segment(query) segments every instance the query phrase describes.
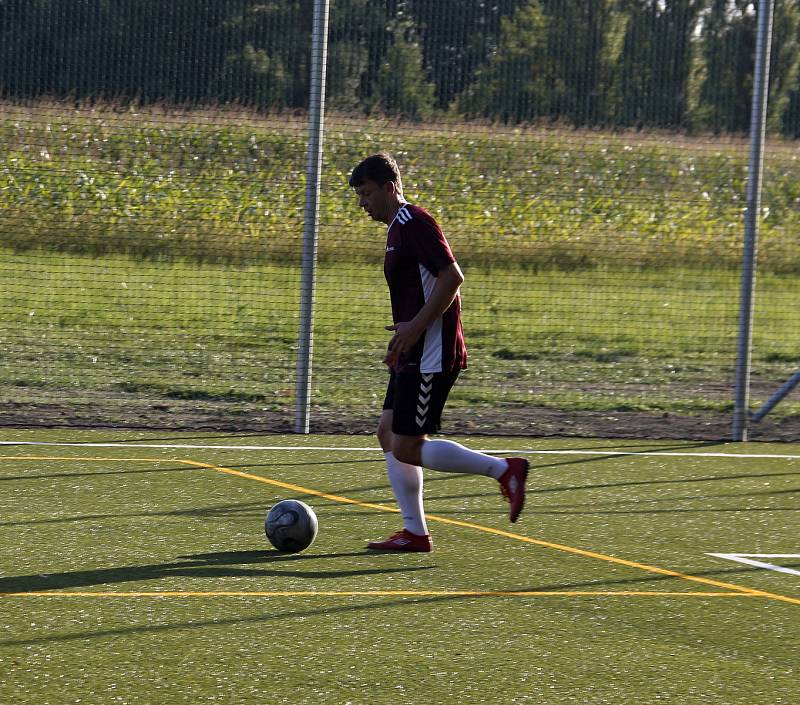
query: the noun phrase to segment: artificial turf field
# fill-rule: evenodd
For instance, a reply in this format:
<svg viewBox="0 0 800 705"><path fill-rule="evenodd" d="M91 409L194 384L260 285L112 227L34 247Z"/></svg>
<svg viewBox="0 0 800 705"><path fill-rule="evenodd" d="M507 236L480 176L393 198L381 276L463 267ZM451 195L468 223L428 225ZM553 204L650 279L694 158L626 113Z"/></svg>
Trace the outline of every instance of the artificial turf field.
<svg viewBox="0 0 800 705"><path fill-rule="evenodd" d="M473 437L463 442L484 450L520 449L532 463L527 511L512 526L495 482L482 477L426 473L426 506L435 546L433 554L372 554L363 545L401 528L376 443L372 438L8 430L0 432L0 597L4 626L0 641L0 702L5 705L230 703L235 705L507 703L797 705L800 701L800 445L679 443ZM266 509L282 498L300 498L315 507L321 528L316 542L301 554L282 554L270 548L262 532Z"/></svg>

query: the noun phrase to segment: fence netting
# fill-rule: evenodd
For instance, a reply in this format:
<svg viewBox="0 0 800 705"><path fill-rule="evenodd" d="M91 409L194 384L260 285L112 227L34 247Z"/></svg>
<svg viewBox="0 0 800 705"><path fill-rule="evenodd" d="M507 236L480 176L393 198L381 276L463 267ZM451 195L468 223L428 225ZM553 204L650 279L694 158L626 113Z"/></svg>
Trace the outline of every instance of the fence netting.
<svg viewBox="0 0 800 705"><path fill-rule="evenodd" d="M757 3L734 0L384 0L334 0L330 3L324 144L318 235L311 431L365 432L374 428L385 390L384 355L391 315L382 268L386 228L365 216L347 183L351 169L365 156L384 149L397 157L408 200L429 210L439 221L466 276L462 292L469 366L451 395L443 427L454 432L609 436L721 438L731 430ZM313 9L312 0L0 0L0 271L4 285L0 302L0 423L8 425L288 431L294 424L307 155ZM755 408L797 369L800 193L800 2L778 0L775 6L754 331L752 397ZM751 437L794 438L800 409L791 396L751 431Z"/></svg>

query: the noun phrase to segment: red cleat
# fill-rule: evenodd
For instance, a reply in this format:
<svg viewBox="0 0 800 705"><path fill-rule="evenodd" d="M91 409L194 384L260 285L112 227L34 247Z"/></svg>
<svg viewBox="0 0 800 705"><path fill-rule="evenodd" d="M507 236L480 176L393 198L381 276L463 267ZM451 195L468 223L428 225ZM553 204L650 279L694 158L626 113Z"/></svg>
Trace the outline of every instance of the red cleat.
<svg viewBox="0 0 800 705"><path fill-rule="evenodd" d="M419 535L404 529L397 532L387 539L383 541L371 542L367 544L368 549L387 551L420 552L432 552L432 541L430 535Z"/></svg>
<svg viewBox="0 0 800 705"><path fill-rule="evenodd" d="M516 521L523 508L525 500L525 485L528 473L529 464L528 460L521 458L507 458L508 467L504 474L498 480L501 486L501 492L510 504L509 518L512 523Z"/></svg>

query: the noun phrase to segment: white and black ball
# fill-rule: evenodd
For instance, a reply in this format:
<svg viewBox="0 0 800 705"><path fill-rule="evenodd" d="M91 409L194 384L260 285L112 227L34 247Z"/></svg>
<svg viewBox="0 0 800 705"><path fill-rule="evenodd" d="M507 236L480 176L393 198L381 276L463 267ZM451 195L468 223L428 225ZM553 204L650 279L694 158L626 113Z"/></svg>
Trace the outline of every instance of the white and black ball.
<svg viewBox="0 0 800 705"><path fill-rule="evenodd" d="M310 546L316 538L318 531L318 521L314 510L301 500L281 500L270 508L266 516L265 525L265 533L270 543L279 551L295 553L302 551Z"/></svg>

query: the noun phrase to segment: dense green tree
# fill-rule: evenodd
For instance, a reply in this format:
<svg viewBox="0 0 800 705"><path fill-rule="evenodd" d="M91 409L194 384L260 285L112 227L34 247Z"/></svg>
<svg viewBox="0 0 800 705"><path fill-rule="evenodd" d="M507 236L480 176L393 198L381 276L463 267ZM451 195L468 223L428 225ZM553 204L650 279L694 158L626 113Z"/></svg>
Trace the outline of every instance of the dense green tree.
<svg viewBox="0 0 800 705"><path fill-rule="evenodd" d="M332 5L330 15L327 74L327 100L330 107L336 110L358 112L363 111L365 97L370 91L370 76L376 75L379 58L371 49L377 41L381 41L387 21L385 5L367 0L337 0Z"/></svg>
<svg viewBox="0 0 800 705"><path fill-rule="evenodd" d="M261 2L241 2L241 9L227 17L224 24L227 36L227 49L222 70L215 85L215 91L221 100L242 102L264 108L306 107L308 102L308 87L310 64L312 9L311 4L302 0L261 0Z"/></svg>
<svg viewBox="0 0 800 705"><path fill-rule="evenodd" d="M705 0L628 0L623 7L626 23L622 50L615 65L612 89L611 114L614 123L628 126L689 127L690 84L694 44L692 40Z"/></svg>
<svg viewBox="0 0 800 705"><path fill-rule="evenodd" d="M328 73L329 79L328 98L332 106L368 113L376 112L413 119L420 119L430 114L433 104L433 87L430 83L423 65L419 31L403 0L387 0L381 3L370 0L340 0L332 5Z"/></svg>
<svg viewBox="0 0 800 705"><path fill-rule="evenodd" d="M7 95L31 97L40 95L190 101L208 98L209 86L224 58L223 36L219 34L225 17L238 2L204 3L200 5L192 0L70 0L0 0L0 90Z"/></svg>
<svg viewBox="0 0 800 705"><path fill-rule="evenodd" d="M702 49L702 63L700 69L699 101L695 115L695 122L702 128L725 132L742 132L747 130L749 125L755 40L756 18L753 3L748 0L711 0L708 12L704 15L701 27Z"/></svg>
<svg viewBox="0 0 800 705"><path fill-rule="evenodd" d="M612 2L599 1L588 3L577 0L534 0L521 7L511 16L502 20L498 46L486 65L476 71L476 81L462 95L458 104L464 114L517 122L542 118L563 119L575 124L596 124L605 120L605 100L611 60L614 52L610 50L619 26L615 19Z"/></svg>
<svg viewBox="0 0 800 705"><path fill-rule="evenodd" d="M460 117L519 122L541 120L562 121L577 125L617 125L740 132L749 128L758 1L752 0L338 0L331 3L327 95L331 109L369 114L377 112L418 120L449 111ZM0 95L15 98L45 97L201 104L233 101L267 111L307 107L313 2L301 0L0 0ZM800 0L775 0L768 129L800 136Z"/></svg>
<svg viewBox="0 0 800 705"><path fill-rule="evenodd" d="M421 119L427 117L432 113L434 100L434 86L427 81L422 62L422 50L417 38L414 24L404 18L391 22L389 29L392 36L378 75L373 96L377 99L377 108L388 114L414 119Z"/></svg>
<svg viewBox="0 0 800 705"><path fill-rule="evenodd" d="M476 71L476 79L459 98L457 111L470 117L485 117L510 122L532 120L551 114L552 104L547 82L553 73L546 47L547 19L539 1L528 3L516 11L511 17L503 18L497 47L487 63Z"/></svg>
<svg viewBox="0 0 800 705"><path fill-rule="evenodd" d="M547 89L553 117L564 119L575 125L597 124L605 121L609 74L611 68L609 62L613 58L608 46L614 42L618 25L616 21L615 2L610 0L541 0L547 23L547 30L545 43L549 67L552 73L547 79Z"/></svg>
<svg viewBox="0 0 800 705"><path fill-rule="evenodd" d="M475 73L496 51L503 19L512 15L527 0L496 0L489 2L470 0L408 0L406 7L419 31L419 37L423 51L423 62L436 91L436 108L447 109L455 98L473 81Z"/></svg>
<svg viewBox="0 0 800 705"><path fill-rule="evenodd" d="M772 133L783 131L787 134L792 134L791 119L791 110L793 95L800 87L800 2L796 0L777 0L775 7L775 15L773 23L772 46L770 66L770 85L768 119L768 127ZM795 119L794 136L800 129L800 120Z"/></svg>
<svg viewBox="0 0 800 705"><path fill-rule="evenodd" d="M701 49L698 69L699 99L694 118L698 126L718 132L744 132L749 130L757 27L757 3L750 0L711 0L708 10L703 16L699 38ZM785 122L785 116L790 104L792 90L797 87L798 65L798 17L800 9L796 0L775 0L773 21L773 36L770 65L769 110L769 126L778 130Z"/></svg>

